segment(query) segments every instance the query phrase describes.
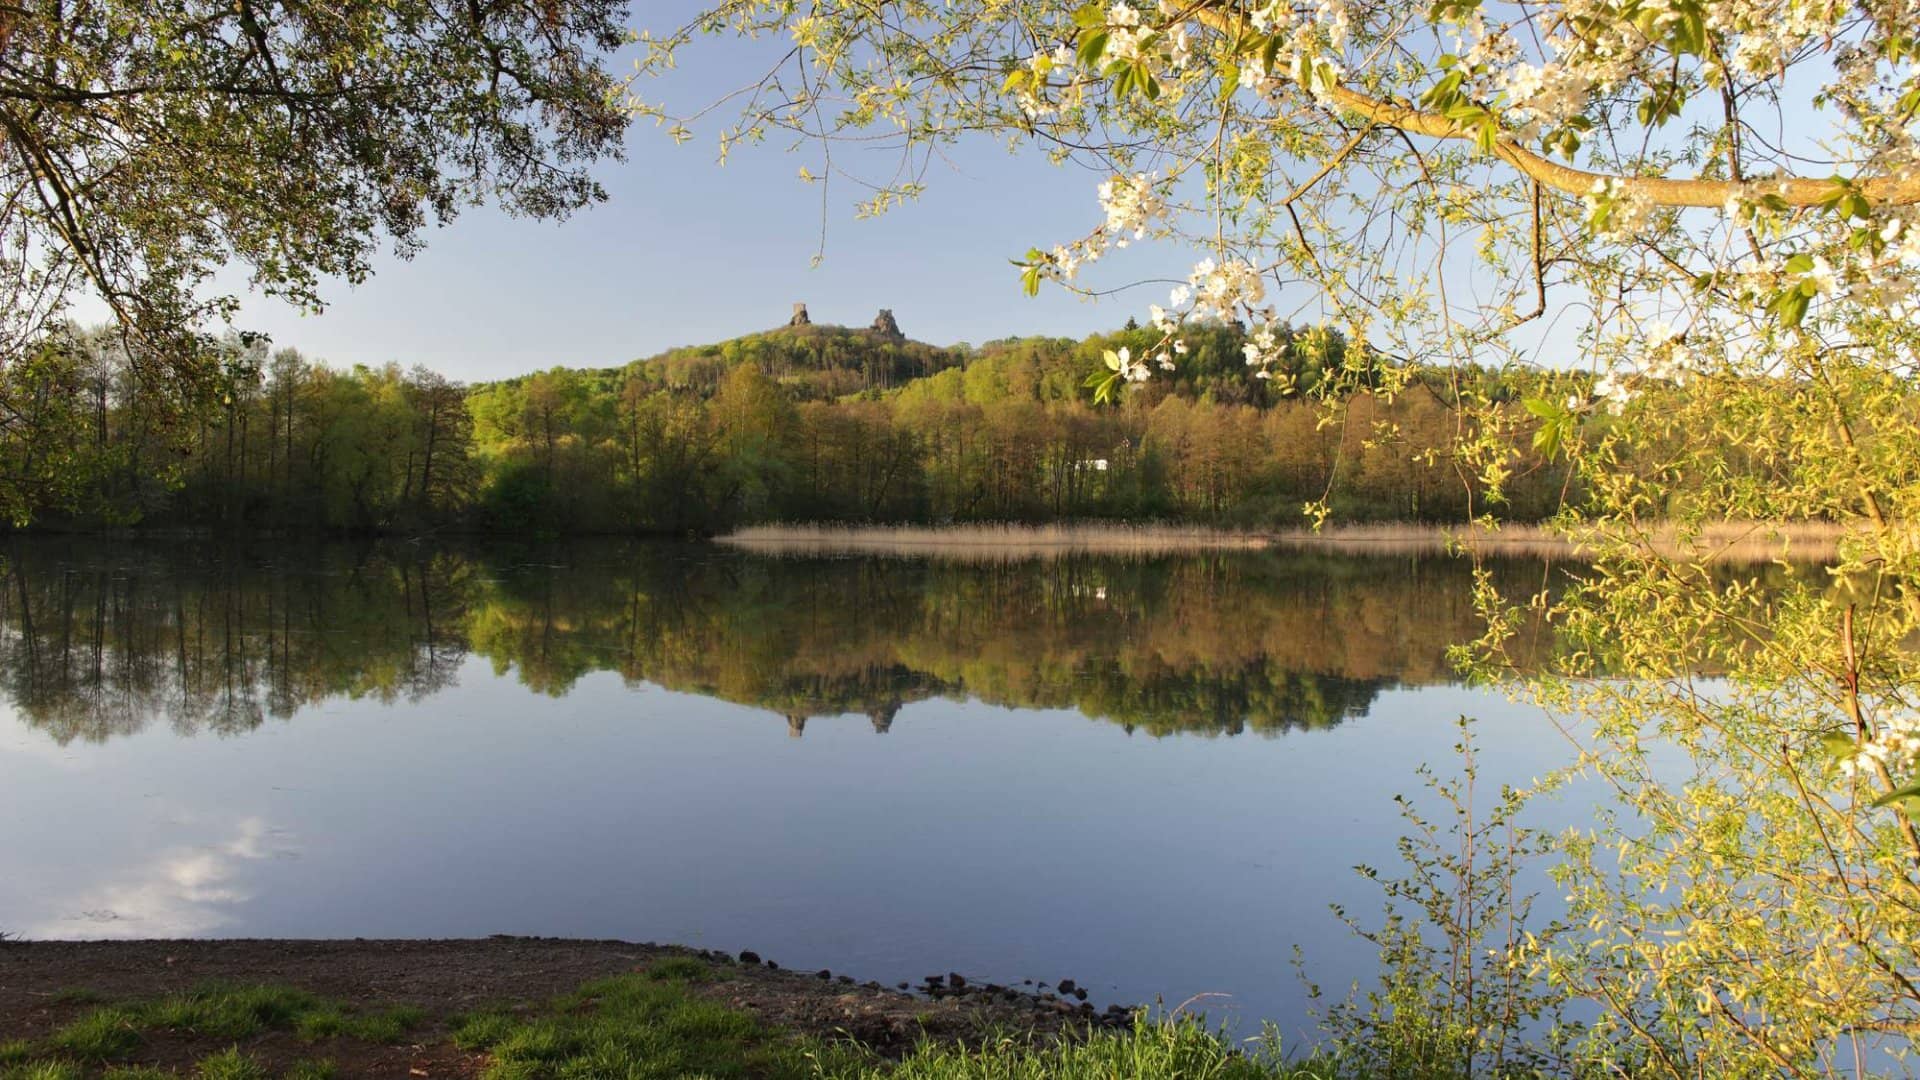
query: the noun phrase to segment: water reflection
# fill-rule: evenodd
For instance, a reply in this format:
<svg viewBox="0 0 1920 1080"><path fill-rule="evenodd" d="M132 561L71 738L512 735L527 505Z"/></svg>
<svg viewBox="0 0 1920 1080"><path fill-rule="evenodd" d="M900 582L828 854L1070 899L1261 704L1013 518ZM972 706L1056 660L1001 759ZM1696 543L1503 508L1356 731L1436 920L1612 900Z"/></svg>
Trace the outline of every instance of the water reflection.
<svg viewBox="0 0 1920 1080"><path fill-rule="evenodd" d="M595 671L769 711L796 737L813 717L861 714L886 734L903 705L939 697L1021 708L1064 708L1147 733L1231 734L1325 728L1365 713L1383 689L1450 682L1446 648L1477 633L1465 563L1438 558L1356 558L1296 553L1237 553L1130 561L1105 556L971 566L875 558L767 558L715 548L596 542L541 550L388 545L212 551L195 544L92 544L30 540L9 548L0 600L0 680L22 719L61 742L101 742L163 721L180 734L236 734L335 697L417 703L449 688L471 655L536 692L560 698ZM1511 561L1493 567L1499 585L1517 594L1553 581L1557 571L1543 562Z"/></svg>
<svg viewBox="0 0 1920 1080"><path fill-rule="evenodd" d="M1299 943L1316 980L1338 990L1378 969L1369 946L1339 930L1326 905L1373 911L1380 897L1354 864L1391 865L1416 767L1451 761L1456 715L1481 716L1487 783L1520 783L1564 761L1555 729L1496 693L1454 685L1446 647L1476 633L1469 566L1453 560L1271 553L958 565L873 558L775 559L706 547L586 542L552 549L410 544L245 548L18 540L0 555L0 690L16 717L0 723L0 930L43 936L459 937L504 933L673 941L763 953L793 967L844 970L891 983L954 970L984 981L1075 978L1102 1004L1219 993L1240 1017L1302 1023L1307 1005L1289 964ZM1499 587L1520 596L1564 576L1562 567L1511 561L1489 566ZM1141 739L1134 734L1273 737Z"/></svg>
<svg viewBox="0 0 1920 1080"><path fill-rule="evenodd" d="M212 841L195 845L173 845L114 873L108 881L86 889L65 904L65 911L42 925L26 927L25 932L35 937L135 938L207 936L232 924L239 909L255 898L250 865L266 859L291 859L299 856L288 835L258 817L248 817L230 826L188 818L170 822L188 831L210 831Z"/></svg>

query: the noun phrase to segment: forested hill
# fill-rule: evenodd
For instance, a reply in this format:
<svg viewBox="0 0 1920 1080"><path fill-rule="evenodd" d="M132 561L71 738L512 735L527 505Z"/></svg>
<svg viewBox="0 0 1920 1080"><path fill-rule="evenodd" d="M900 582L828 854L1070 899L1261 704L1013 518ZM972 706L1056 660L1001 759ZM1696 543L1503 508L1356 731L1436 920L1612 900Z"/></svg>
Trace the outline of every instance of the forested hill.
<svg viewBox="0 0 1920 1080"><path fill-rule="evenodd" d="M219 378L193 388L141 377L117 334L74 330L0 376L10 420L0 426L0 501L14 521L73 528L137 525L390 532L699 533L770 520L881 522L1184 520L1257 527L1298 523L1305 503L1322 499L1347 518L1450 521L1489 507L1520 520L1549 514L1570 491L1564 468L1532 450L1521 381L1471 369L1416 380L1392 396L1377 392L1395 371L1328 334L1292 335L1271 380L1256 378L1242 359L1243 333L1232 324L1188 327L1178 368L1129 391L1115 404L1095 405L1088 384L1110 349L1146 353L1158 335L1133 327L1084 339L1018 338L942 347L914 341L884 311L871 328L800 324L597 369L559 368L468 387L420 367L339 368L257 342L214 341ZM1453 455L1463 433L1462 383L1501 402L1511 425L1506 502L1492 504Z"/></svg>
<svg viewBox="0 0 1920 1080"><path fill-rule="evenodd" d="M576 375L594 387L610 391L637 377L653 387L709 398L718 392L728 371L749 363L785 388L797 400L827 400L899 387L919 378L964 365L970 351L966 346L943 347L908 339L897 331L809 323L754 333L715 344L676 347L660 354L617 367L579 370ZM521 386L535 374L479 385L475 389Z"/></svg>

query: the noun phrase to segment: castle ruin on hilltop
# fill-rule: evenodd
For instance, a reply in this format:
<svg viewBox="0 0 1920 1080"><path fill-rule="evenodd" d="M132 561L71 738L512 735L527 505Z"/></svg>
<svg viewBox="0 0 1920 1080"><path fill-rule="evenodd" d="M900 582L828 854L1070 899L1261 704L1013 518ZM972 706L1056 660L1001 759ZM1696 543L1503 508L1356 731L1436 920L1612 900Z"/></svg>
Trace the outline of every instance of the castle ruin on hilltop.
<svg viewBox="0 0 1920 1080"><path fill-rule="evenodd" d="M868 329L874 334L894 341L905 341L906 337L901 329L891 309L881 308ZM794 302L787 327L792 328L813 325L807 306L805 302Z"/></svg>

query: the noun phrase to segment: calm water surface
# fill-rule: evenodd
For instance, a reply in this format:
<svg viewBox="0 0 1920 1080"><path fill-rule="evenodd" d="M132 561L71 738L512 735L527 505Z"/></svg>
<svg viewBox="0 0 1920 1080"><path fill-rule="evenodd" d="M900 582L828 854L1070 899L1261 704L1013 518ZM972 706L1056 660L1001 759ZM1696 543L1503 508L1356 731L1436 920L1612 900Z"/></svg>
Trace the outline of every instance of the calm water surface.
<svg viewBox="0 0 1920 1080"><path fill-rule="evenodd" d="M1474 632L1466 567L1454 561L1263 553L1133 561L1087 557L974 566L885 559L776 559L700 547L608 543L520 549L410 545L252 548L16 541L0 569L0 926L30 937L561 935L686 942L894 982L952 970L986 981L1077 979L1099 1002L1203 999L1211 1014L1301 1026L1305 997L1292 956L1329 989L1373 976L1373 957L1328 912L1330 902L1373 913L1379 894L1350 868L1392 862L1399 822L1391 796L1417 789L1416 765L1454 766L1455 717L1478 716L1487 780L1526 780L1562 760L1566 744L1544 718L1451 680L1443 649ZM1495 567L1506 588L1533 588L1559 572L1537 562Z"/></svg>

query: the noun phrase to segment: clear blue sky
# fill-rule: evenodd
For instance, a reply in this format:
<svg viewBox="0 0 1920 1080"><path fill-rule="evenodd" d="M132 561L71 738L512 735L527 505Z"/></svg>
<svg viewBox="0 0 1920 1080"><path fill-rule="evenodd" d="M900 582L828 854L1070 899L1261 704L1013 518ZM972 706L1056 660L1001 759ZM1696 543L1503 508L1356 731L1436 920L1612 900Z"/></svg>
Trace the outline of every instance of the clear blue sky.
<svg viewBox="0 0 1920 1080"><path fill-rule="evenodd" d="M457 379L481 380L553 366L608 366L678 345L706 343L785 323L793 301L807 302L815 321L867 325L881 307L891 308L908 336L941 344L1038 333L1078 336L1116 326L1166 295L1166 285L1146 287L1094 304L1052 289L1025 298L1008 258L1081 235L1102 220L1091 172L1053 166L1034 153L1016 158L989 140L957 148L948 164L935 164L925 198L875 220L854 220L860 189L842 182L829 191L826 259L813 269L821 222L820 188L797 178L801 166L820 172L817 150L792 153L778 140L743 149L723 168L715 164L717 122L700 127L701 138L679 146L648 122L631 132L629 161L599 170L611 200L560 224L513 219L490 209L472 210L429 237L428 250L409 262L383 257L372 280L357 288L332 285L326 313L312 317L259 297L246 302L239 324L334 364L423 363ZM705 101L765 67L748 47L706 43L660 88L679 104ZM1134 249L1098 267L1103 287L1185 270L1179 252ZM646 28L662 31L693 4L685 0L638 4ZM859 151L842 147L835 158L854 158Z"/></svg>

